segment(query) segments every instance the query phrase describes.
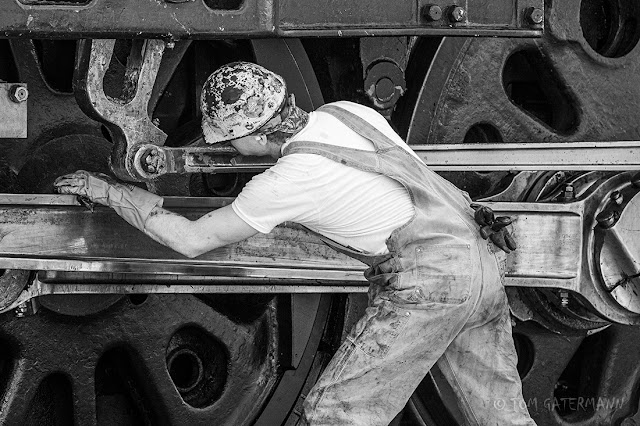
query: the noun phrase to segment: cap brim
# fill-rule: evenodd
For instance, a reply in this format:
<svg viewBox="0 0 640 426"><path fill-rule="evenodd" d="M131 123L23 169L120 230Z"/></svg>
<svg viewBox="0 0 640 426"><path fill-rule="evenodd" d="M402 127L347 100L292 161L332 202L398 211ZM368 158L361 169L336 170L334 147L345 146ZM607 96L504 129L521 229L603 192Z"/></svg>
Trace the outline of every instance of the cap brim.
<svg viewBox="0 0 640 426"><path fill-rule="evenodd" d="M233 138L226 136L217 128L211 125L208 121L203 118L201 123L201 127L203 132L204 139L207 144L214 144L224 142Z"/></svg>

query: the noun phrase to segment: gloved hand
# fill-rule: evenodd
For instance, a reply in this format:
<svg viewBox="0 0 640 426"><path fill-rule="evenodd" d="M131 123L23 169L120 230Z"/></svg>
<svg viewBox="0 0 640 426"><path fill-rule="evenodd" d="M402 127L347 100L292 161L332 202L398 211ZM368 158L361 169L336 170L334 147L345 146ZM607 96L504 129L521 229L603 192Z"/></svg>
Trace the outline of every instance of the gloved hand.
<svg viewBox="0 0 640 426"><path fill-rule="evenodd" d="M133 185L119 182L107 175L100 173L95 173L79 170L77 172L61 176L54 183L55 190L63 194L74 194L88 199L92 202L98 203L112 208L129 223L139 229L144 231L146 221L154 207L162 207L163 198Z"/></svg>
<svg viewBox="0 0 640 426"><path fill-rule="evenodd" d="M471 204L471 207L475 210L474 217L475 221L481 226L480 233L483 239L489 238L494 244L506 253L510 253L512 250L516 250L517 247L514 239L507 229L506 227L512 223L512 220L507 216L496 217L492 209L486 206L482 206L477 204Z"/></svg>

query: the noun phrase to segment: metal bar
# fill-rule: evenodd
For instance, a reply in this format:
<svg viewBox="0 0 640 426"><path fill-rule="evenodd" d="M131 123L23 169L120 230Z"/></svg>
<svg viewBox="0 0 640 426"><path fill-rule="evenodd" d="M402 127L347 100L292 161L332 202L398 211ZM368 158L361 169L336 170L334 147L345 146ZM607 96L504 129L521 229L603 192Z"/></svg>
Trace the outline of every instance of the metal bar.
<svg viewBox="0 0 640 426"><path fill-rule="evenodd" d="M1 197L0 215L3 219L0 225L0 268L102 272L129 272L188 275L212 275L241 278L263 282L276 279L291 282L347 282L362 281L362 265L358 262L335 252L294 224L286 224L267 235L259 234L246 241L212 251L194 259L188 259L152 240L123 221L110 209L98 205L93 212L76 206L75 197L53 195L16 197L10 195ZM198 199L174 197L167 199L167 207L193 220L219 206L226 204L229 200ZM53 198L58 204L49 206L42 205Z"/></svg>
<svg viewBox="0 0 640 426"><path fill-rule="evenodd" d="M162 293L170 294L175 293L187 294L236 293L360 293L367 292L368 286L316 285L283 285L279 284L265 285L203 285L195 284L185 285L127 284L106 284L100 285L48 283L39 282L38 295L57 294L131 294Z"/></svg>
<svg viewBox="0 0 640 426"><path fill-rule="evenodd" d="M502 170L515 171L574 170L602 170L619 171L640 170L640 141L623 141L617 142L530 143L413 145L410 146L424 162L434 171L498 171ZM234 155L232 148L201 147L169 148L144 145L135 158L145 158L147 152L156 151L162 155L164 162L161 170L147 175L154 177L167 173L211 173L252 172L264 170L273 165L273 160L265 157L245 157Z"/></svg>
<svg viewBox="0 0 640 426"><path fill-rule="evenodd" d="M323 37L409 36L438 35L443 36L536 37L541 37L544 23L530 23L526 17L528 9L544 12L543 0L479 0L466 4L463 19L453 21L447 12L452 2L435 0L429 4L442 8L442 19L432 20L425 17L423 11L425 5L422 0L398 0L391 2L384 0L355 1L349 0L287 0L276 2L269 0L248 0L222 3L215 0L179 2L162 1L144 2L136 0L88 0L84 3L67 3L63 1L11 0L0 4L0 34L9 37L61 37L114 38L123 37L146 38L247 38L319 36Z"/></svg>
<svg viewBox="0 0 640 426"><path fill-rule="evenodd" d="M371 37L375 36L380 37L403 36L437 36L460 37L498 37L521 38L538 38L543 36L543 29L511 29L484 27L474 27L470 28L458 27L437 27L435 28L360 28L356 29L352 28L342 29L283 29L278 32L280 36L297 38L306 37Z"/></svg>
<svg viewBox="0 0 640 426"><path fill-rule="evenodd" d="M191 284L199 280L211 284L227 283L237 285L244 283L301 285L367 285L362 275L364 265L329 248L294 224L286 224L277 228L270 234L259 234L246 241L212 251L194 259L188 259L155 242L123 221L110 209L98 206L93 213L76 205L75 197L66 196L67 205L63 205L65 196L30 195L21 197L0 195L0 214L3 218L0 228L0 268L29 269L51 271L96 272L118 274L130 273L165 275L175 275L170 278L159 276L156 280L163 284ZM583 204L492 203L493 210L513 217L513 232L519 244L519 249L509 255L507 272L509 285L540 286L543 282L555 287L573 288L578 280L581 262L583 215ZM190 218L195 218L213 209L213 205L229 203L227 198L218 203L214 199L167 197L167 207ZM116 282L124 279L124 275L103 275L95 282ZM55 199L58 205L42 206L46 201ZM145 278L128 275L142 284ZM207 279L189 276L211 276ZM32 205L25 204L31 199Z"/></svg>
<svg viewBox="0 0 640 426"><path fill-rule="evenodd" d="M478 144L411 145L412 149L435 171L493 171L504 170L519 171L532 170L536 171L551 170L640 170L640 140L615 142L591 142Z"/></svg>

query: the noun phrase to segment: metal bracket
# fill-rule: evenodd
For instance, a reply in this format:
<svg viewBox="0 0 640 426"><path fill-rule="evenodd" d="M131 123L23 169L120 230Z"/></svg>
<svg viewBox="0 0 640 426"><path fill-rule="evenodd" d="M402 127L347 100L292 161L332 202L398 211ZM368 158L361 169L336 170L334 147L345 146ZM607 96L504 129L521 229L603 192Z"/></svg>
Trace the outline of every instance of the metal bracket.
<svg viewBox="0 0 640 426"><path fill-rule="evenodd" d="M0 83L0 138L27 138L27 101L29 93L26 84Z"/></svg>
<svg viewBox="0 0 640 426"><path fill-rule="evenodd" d="M111 156L111 167L117 177L124 180L143 180L144 176L140 174L134 166L134 160L137 148L145 144L163 145L168 136L151 121L148 109L156 79L165 47L165 41L149 39L140 44L141 53L136 60L127 62L127 76L134 84L133 97L129 100L119 100L108 97L104 90L104 79L110 64L116 40L84 40L80 42L78 50L77 76L74 82L74 89L79 104L85 113L105 124L112 134L114 146Z"/></svg>

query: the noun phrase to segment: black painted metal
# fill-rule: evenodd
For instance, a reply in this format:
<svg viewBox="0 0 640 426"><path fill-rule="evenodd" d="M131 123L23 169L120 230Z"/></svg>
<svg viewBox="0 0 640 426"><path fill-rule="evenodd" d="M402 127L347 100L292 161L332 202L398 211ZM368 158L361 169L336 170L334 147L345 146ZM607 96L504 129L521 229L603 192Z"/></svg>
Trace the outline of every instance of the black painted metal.
<svg viewBox="0 0 640 426"><path fill-rule="evenodd" d="M242 311L233 319L218 312L205 301L193 296L149 296L141 305L127 298L104 310L89 316L64 316L42 308L37 314L23 318L15 318L10 314L0 315L0 338L4 361L0 405L0 423L7 425L50 422L56 419L56 412L43 409L42 400L34 399L45 379L55 373L62 373L72 390L69 406L57 407L57 412L73 416L76 424L123 424L122 419L131 414L142 423L180 425L211 424L249 424L267 399L277 380L278 358L278 333L275 301L266 303L249 315ZM177 390L166 363L172 352L178 348L187 348L200 357L205 369L209 368L210 385L202 378L201 389L188 397ZM55 386L51 391L59 392Z"/></svg>
<svg viewBox="0 0 640 426"><path fill-rule="evenodd" d="M218 38L286 36L296 37L307 36L432 35L478 35L519 37L536 37L542 34L542 25L533 25L525 19L526 9L532 7L544 9L542 0L520 0L516 2L509 0L484 0L471 3L465 21L453 22L446 18L439 21L424 20L421 11L423 0L404 0L391 2L380 0L363 2L323 0L319 2L313 0L273 2L269 0L222 1L204 0L183 2L169 1L140 2L135 0L94 0L86 2L47 2L16 0L2 3L0 7L0 34L12 37L79 37L113 38L118 37L161 38ZM435 1L444 7L451 5L443 1Z"/></svg>

